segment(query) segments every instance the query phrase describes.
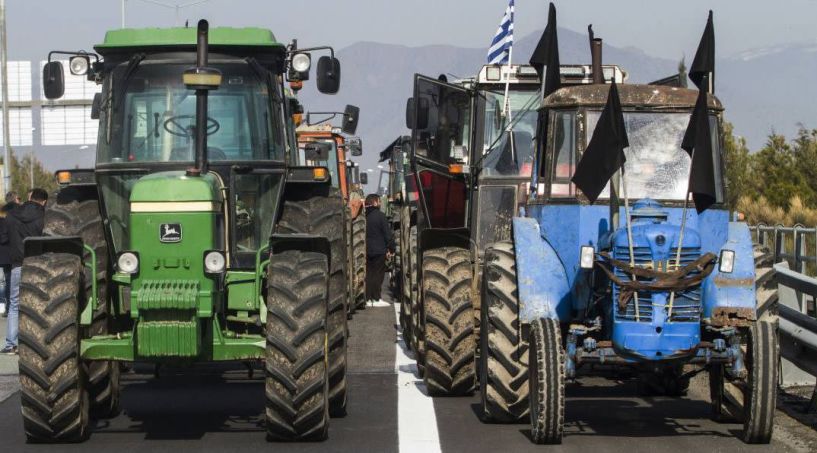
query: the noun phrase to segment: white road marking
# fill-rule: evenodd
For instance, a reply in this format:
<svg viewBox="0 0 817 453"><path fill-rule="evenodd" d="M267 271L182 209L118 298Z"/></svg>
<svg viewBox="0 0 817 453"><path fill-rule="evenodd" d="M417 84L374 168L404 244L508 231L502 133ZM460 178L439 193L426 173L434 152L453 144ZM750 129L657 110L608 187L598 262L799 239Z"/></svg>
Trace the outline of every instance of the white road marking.
<svg viewBox="0 0 817 453"><path fill-rule="evenodd" d="M395 371L397 375L398 395L398 444L400 453L434 453L441 452L435 412L432 398L427 395L427 391L422 379L417 378L417 367L414 359L408 353L403 339L402 332L398 332L396 348ZM395 311L399 326L399 303L394 303Z"/></svg>

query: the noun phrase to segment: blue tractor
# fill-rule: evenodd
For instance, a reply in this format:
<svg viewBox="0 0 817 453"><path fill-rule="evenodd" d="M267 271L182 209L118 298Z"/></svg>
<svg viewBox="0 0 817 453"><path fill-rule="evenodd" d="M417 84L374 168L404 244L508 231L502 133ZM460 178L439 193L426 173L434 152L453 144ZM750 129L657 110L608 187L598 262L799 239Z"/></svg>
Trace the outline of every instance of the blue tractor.
<svg viewBox="0 0 817 453"><path fill-rule="evenodd" d="M771 437L776 391L777 344L774 325L757 318L752 240L746 223L731 221L724 199L722 104L713 94L706 97L716 189L715 205L701 213L685 208L691 158L680 146L700 92L680 86L623 84L618 87L629 144L625 151L626 199L619 186L620 174L615 174L595 205L570 181L588 144L607 100L609 85L602 83L563 87L544 97L537 137L538 149L527 202L512 222L512 240L489 245L485 257L485 277L482 284L483 306L494 310L488 315L513 319L510 332L485 332L487 343L514 340L518 349L528 349L528 357L517 357L513 365L527 369L532 437L536 443L560 443L564 429L565 381L603 366L635 370L647 386L673 395L683 394L692 375L708 370L713 411L716 417L730 416L743 421L742 439L748 443L768 443Z"/></svg>

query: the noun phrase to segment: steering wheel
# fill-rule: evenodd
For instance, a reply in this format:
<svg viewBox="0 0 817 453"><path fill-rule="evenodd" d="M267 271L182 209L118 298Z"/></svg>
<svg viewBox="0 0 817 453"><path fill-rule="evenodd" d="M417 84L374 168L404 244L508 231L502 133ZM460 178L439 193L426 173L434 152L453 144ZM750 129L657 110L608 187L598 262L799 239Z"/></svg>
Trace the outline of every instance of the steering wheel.
<svg viewBox="0 0 817 453"><path fill-rule="evenodd" d="M169 117L163 124L163 128L170 134L181 137L190 137L189 131L195 122L195 115L179 115ZM220 123L216 120L208 116L207 119L206 131L208 136L215 134L220 128ZM185 125L178 121L180 120L186 120L190 120L190 124Z"/></svg>

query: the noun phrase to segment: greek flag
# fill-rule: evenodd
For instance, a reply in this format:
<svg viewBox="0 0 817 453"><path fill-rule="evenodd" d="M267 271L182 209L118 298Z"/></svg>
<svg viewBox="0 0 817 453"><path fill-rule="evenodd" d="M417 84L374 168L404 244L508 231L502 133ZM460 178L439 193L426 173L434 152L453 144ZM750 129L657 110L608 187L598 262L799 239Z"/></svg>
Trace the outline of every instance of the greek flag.
<svg viewBox="0 0 817 453"><path fill-rule="evenodd" d="M509 64L510 52L513 42L513 28L514 6L514 0L510 0L499 27L494 37L488 52L487 59L488 64Z"/></svg>

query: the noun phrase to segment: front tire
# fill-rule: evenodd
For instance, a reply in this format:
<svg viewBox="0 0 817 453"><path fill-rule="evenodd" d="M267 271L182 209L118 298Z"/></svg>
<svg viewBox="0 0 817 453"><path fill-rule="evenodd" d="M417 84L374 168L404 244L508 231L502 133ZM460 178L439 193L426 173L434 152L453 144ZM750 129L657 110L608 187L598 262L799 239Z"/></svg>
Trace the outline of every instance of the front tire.
<svg viewBox="0 0 817 453"><path fill-rule="evenodd" d="M347 246L344 234L344 206L339 192L335 189L330 189L328 195L318 194L302 201L286 200L278 229L282 233L303 233L326 237L330 241L331 255L329 266L329 312L328 316L329 358L330 413L333 417L346 415L347 391L346 366L347 362L347 335L348 331L347 320L348 285L347 276Z"/></svg>
<svg viewBox="0 0 817 453"><path fill-rule="evenodd" d="M469 251L458 247L443 247L424 252L422 266L422 274L425 356L425 382L430 394L437 396L455 396L472 394L476 386L475 357L474 316L470 296L472 276L472 269Z"/></svg>
<svg viewBox="0 0 817 453"><path fill-rule="evenodd" d="M720 420L729 419L728 415L734 415L744 423L740 438L747 444L769 444L773 433L774 413L776 408L778 360L778 345L776 332L772 323L764 320L755 321L745 332L741 346L747 371L745 379L730 379L724 365L713 365L710 371L710 393L714 418Z"/></svg>
<svg viewBox="0 0 817 453"><path fill-rule="evenodd" d="M528 343L520 334L518 295L515 259L513 244L509 242L502 242L490 246L485 253L485 268L483 276L483 291L484 297L481 309L481 328L480 383L483 417L486 421L500 423L516 423L525 420L529 414Z"/></svg>
<svg viewBox="0 0 817 453"><path fill-rule="evenodd" d="M322 254L287 251L273 256L268 267L268 285L267 302L265 386L266 405L265 414L268 439L274 441L306 441L323 440L327 438L329 421L328 402L328 380L326 362L328 354L326 346L327 333L325 326L327 315L327 281L328 269L326 256Z"/></svg>
<svg viewBox="0 0 817 453"><path fill-rule="evenodd" d="M89 419L89 400L86 388L87 380L79 355L80 332L79 325L79 309L86 302L87 288L81 259L77 255L58 253L47 253L42 255L25 258L23 263L20 290L20 331L19 366L22 395L22 412L24 429L29 442L78 442L87 439Z"/></svg>
<svg viewBox="0 0 817 453"><path fill-rule="evenodd" d="M537 319L532 323L530 337L529 370L531 394L530 399L531 436L534 443L539 444L560 444L563 436L565 392L565 358L559 324L555 319Z"/></svg>
<svg viewBox="0 0 817 453"><path fill-rule="evenodd" d="M356 308L365 307L366 257L366 222L365 213L361 210L358 215L352 221L351 229L353 261L354 295L354 305Z"/></svg>

